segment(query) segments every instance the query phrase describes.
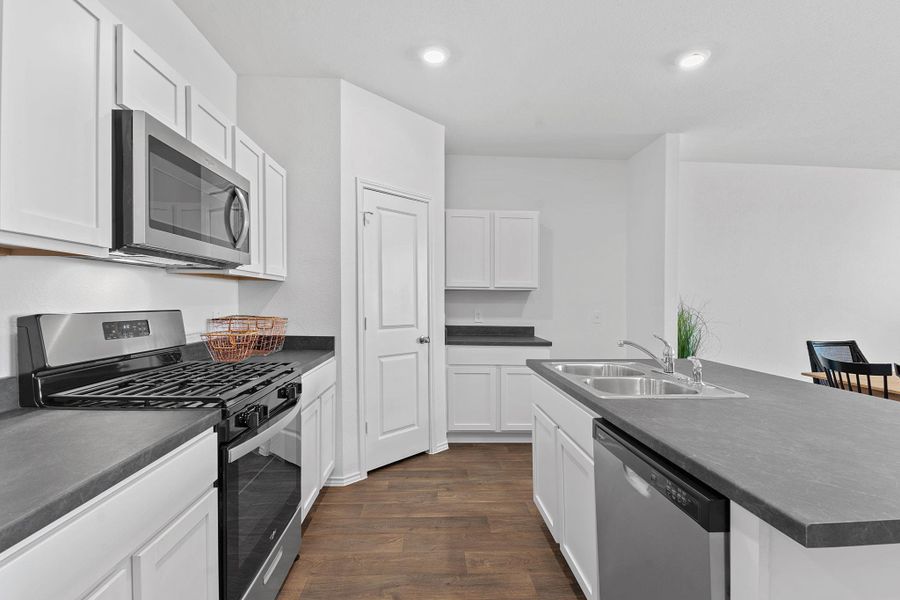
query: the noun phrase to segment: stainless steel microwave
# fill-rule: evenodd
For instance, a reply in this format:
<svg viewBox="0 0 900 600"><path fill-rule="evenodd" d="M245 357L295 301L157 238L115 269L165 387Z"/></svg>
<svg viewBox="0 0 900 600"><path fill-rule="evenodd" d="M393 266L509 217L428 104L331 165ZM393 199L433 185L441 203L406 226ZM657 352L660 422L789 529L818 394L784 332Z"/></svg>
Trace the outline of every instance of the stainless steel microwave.
<svg viewBox="0 0 900 600"><path fill-rule="evenodd" d="M110 258L172 267L229 268L250 263L250 220L256 216L250 213L249 181L232 169L143 111L115 110L113 114L113 221L114 240Z"/></svg>

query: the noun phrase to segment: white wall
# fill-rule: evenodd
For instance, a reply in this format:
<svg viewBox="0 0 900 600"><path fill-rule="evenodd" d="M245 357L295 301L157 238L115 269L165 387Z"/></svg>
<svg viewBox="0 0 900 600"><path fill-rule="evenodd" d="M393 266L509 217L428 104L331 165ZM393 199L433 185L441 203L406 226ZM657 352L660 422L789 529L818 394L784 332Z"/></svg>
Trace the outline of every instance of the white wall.
<svg viewBox="0 0 900 600"><path fill-rule="evenodd" d="M359 218L357 204L357 179L362 178L430 198L430 246L433 278L431 292L434 304L431 324L432 404L438 412L434 417L435 426L432 432L432 446L446 444L446 426L444 316L444 127L387 100L346 82L341 81L341 330L336 349L340 364L339 391L341 397L340 428L343 433L335 472L338 477L351 477L360 472L362 459L359 444L359 404L357 378L357 224Z"/></svg>
<svg viewBox="0 0 900 600"><path fill-rule="evenodd" d="M677 273L678 135L666 133L629 159L630 194L627 219L626 334L628 338L656 350L660 345L652 338L652 334L661 335L672 344L676 345L677 277ZM631 356L641 356L632 351Z"/></svg>
<svg viewBox="0 0 900 600"><path fill-rule="evenodd" d="M856 339L869 361L900 362L900 276L900 171L739 164L683 162L680 169L680 295L687 301L704 306L716 338L702 355L736 365L792 377L808 369L805 339Z"/></svg>
<svg viewBox="0 0 900 600"><path fill-rule="evenodd" d="M101 0L108 8L179 73L231 119L236 120L236 95L237 77L234 71L190 20L172 0Z"/></svg>
<svg viewBox="0 0 900 600"><path fill-rule="evenodd" d="M446 292L447 324L473 324L476 311L480 312L484 324L535 325L537 334L553 341L552 355L556 357L614 357L621 354L614 343L625 334L625 228L628 193L628 172L624 161L580 159L525 158L449 155L447 159L447 208L514 210L536 210L541 212L541 288L532 292L450 290ZM593 323L594 311L601 311L600 323Z"/></svg>
<svg viewBox="0 0 900 600"><path fill-rule="evenodd" d="M0 341L0 377L15 374L15 320L18 316L43 312L64 312L151 309L183 309L189 339L197 341L208 317L238 312L238 288L236 282L210 278L167 274L161 269L97 262L73 258L0 256ZM171 0L103 0L112 12L164 57L168 62L223 110L233 115L235 106L235 73Z"/></svg>
<svg viewBox="0 0 900 600"><path fill-rule="evenodd" d="M196 276L170 275L161 269L100 262L74 258L0 256L0 341L0 378L16 373L15 322L17 316L49 312L87 312L111 310L182 309L189 339L196 342L205 325L205 319L214 315L232 314L238 311L237 287L233 282Z"/></svg>
<svg viewBox="0 0 900 600"><path fill-rule="evenodd" d="M287 239L288 273L285 283L253 281L240 283L240 305L244 312L288 316L290 334L338 336L340 326L340 81L336 79L317 79L240 76L238 88L238 114L242 129L287 170Z"/></svg>

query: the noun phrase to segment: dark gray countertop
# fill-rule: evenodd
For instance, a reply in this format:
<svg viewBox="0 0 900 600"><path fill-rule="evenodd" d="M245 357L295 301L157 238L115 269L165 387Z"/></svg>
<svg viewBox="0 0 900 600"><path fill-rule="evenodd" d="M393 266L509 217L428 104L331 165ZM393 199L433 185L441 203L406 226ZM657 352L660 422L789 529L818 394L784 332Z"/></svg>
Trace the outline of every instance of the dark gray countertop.
<svg viewBox="0 0 900 600"><path fill-rule="evenodd" d="M0 553L8 548L138 471L219 422L221 413L216 409L131 411L121 410L19 409L0 413Z"/></svg>
<svg viewBox="0 0 900 600"><path fill-rule="evenodd" d="M521 326L447 325L446 330L445 345L492 346L537 346L541 347L551 346L552 342L534 335L534 327L528 326Z"/></svg>
<svg viewBox="0 0 900 600"><path fill-rule="evenodd" d="M527 363L539 375L644 444L806 547L832 547L900 543L900 403L712 362L704 362L705 380L749 395L745 399L632 399L600 400L536 359ZM678 361L677 371L690 373L688 361Z"/></svg>
<svg viewBox="0 0 900 600"><path fill-rule="evenodd" d="M221 418L219 409L151 410L28 409L0 411L0 553L8 548L148 465L203 431L216 425ZM334 356L334 339L292 336L286 339L284 351L250 360L258 361L299 362L301 373L311 370ZM203 345L191 344L185 348L185 360L203 360L209 357Z"/></svg>

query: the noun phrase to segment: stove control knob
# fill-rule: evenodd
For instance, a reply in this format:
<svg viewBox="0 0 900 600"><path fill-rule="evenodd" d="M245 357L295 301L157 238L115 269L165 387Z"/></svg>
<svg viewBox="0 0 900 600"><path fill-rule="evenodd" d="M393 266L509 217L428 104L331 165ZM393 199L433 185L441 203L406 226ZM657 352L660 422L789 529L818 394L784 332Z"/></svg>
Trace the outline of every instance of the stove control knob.
<svg viewBox="0 0 900 600"><path fill-rule="evenodd" d="M258 427L260 423L260 415L257 407L251 407L236 416L236 424L241 427L252 428Z"/></svg>
<svg viewBox="0 0 900 600"><path fill-rule="evenodd" d="M284 386L279 389L277 394L279 398L285 398L289 400L293 400L297 398L300 394L301 390L301 385L296 382L291 382Z"/></svg>

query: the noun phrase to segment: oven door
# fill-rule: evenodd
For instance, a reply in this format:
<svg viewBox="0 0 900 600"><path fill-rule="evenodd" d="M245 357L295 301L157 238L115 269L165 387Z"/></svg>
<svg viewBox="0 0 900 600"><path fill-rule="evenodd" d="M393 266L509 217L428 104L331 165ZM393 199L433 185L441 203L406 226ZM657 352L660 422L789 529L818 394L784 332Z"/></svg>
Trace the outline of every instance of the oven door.
<svg viewBox="0 0 900 600"><path fill-rule="evenodd" d="M300 406L299 402L262 425L259 429L245 433L233 442L221 446L220 530L223 598L227 600L240 600L244 598L274 598L299 550L300 538L300 510L301 486L299 415Z"/></svg>
<svg viewBox="0 0 900 600"><path fill-rule="evenodd" d="M249 181L152 117L141 111L116 111L117 136L130 132L119 146L121 168L117 166L117 195L121 197L124 233L121 242L126 251L155 255L215 266L235 266L250 263L250 212Z"/></svg>

